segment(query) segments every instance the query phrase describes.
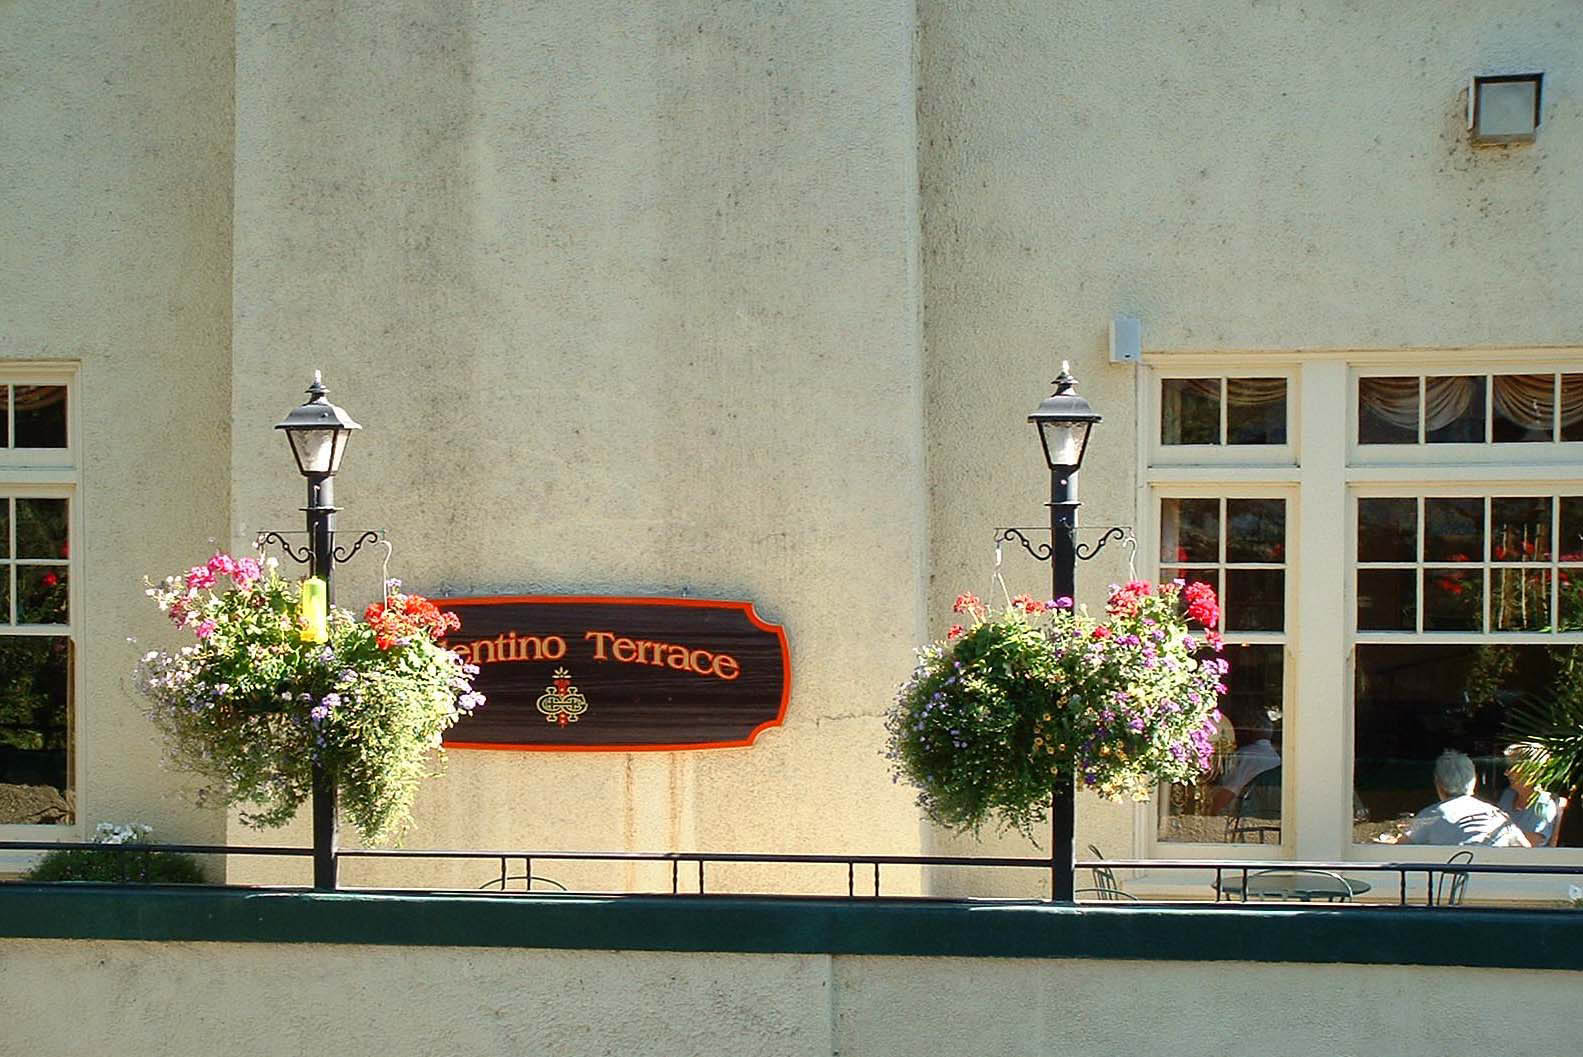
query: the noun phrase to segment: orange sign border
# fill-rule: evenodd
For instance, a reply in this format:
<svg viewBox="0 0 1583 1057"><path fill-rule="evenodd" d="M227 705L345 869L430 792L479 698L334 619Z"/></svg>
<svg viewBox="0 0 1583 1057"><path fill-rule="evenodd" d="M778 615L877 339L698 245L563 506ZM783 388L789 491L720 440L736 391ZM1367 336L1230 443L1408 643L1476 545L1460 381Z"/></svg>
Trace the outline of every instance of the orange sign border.
<svg viewBox="0 0 1583 1057"><path fill-rule="evenodd" d="M781 699L777 715L751 730L744 740L731 741L625 745L548 745L540 743L490 743L441 741L445 750L460 749L544 752L619 752L686 751L703 749L749 747L766 728L783 726L792 688L792 673L788 638L782 625L768 623L758 616L752 602L708 599L643 597L553 595L522 595L518 596L454 597L429 597L442 610L453 604L486 605L562 603L569 604L634 605L729 609L740 610L753 625L776 636L780 648L784 677Z"/></svg>

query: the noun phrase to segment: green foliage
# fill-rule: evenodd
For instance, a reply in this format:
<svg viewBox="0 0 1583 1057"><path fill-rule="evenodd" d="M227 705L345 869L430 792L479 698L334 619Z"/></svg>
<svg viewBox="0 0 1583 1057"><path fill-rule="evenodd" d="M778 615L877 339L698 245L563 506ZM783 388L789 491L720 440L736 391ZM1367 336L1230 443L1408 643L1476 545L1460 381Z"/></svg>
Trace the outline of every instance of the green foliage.
<svg viewBox="0 0 1583 1057"><path fill-rule="evenodd" d="M918 803L930 819L953 829L977 831L989 818L1029 835L1044 814L1056 782L1074 780L1108 798L1148 798L1157 782L1193 781L1208 763L1223 661L1195 656L1204 642L1218 642L1213 632L1192 635L1180 610L1181 586L1133 583L1114 591L1102 622L1062 605L1019 598L1007 612L991 616L972 595L959 598L957 609L974 617L971 628L954 627L951 639L919 650L919 663L888 715L889 756L897 777L919 788ZM1211 626L1218 615L1212 593L1206 585L1191 585L1192 607Z"/></svg>
<svg viewBox="0 0 1583 1057"><path fill-rule="evenodd" d="M299 585L280 578L272 564L247 566L217 554L209 570L239 569L228 591L203 590L215 577L200 566L149 591L174 622L195 632L198 641L173 653L152 651L143 657L138 682L152 703L149 714L166 739L169 758L176 766L211 777L227 804L239 805L243 822L262 829L287 823L311 794L314 763L320 760L338 785L341 811L370 844L394 840L407 823L418 784L431 773L444 730L484 699L472 691L467 677L477 671L434 640L453 620L419 597L391 594L383 606L369 607L377 628L339 609L328 615L328 643L304 643L298 619Z"/></svg>
<svg viewBox="0 0 1583 1057"><path fill-rule="evenodd" d="M196 859L180 853L141 850L143 845L121 845L134 850L120 851L93 849L62 849L46 853L35 866L23 875L24 880L40 882L80 881L110 883L201 884L207 881Z"/></svg>
<svg viewBox="0 0 1583 1057"><path fill-rule="evenodd" d="M1512 763L1513 769L1524 781L1538 789L1565 796L1583 785L1583 649L1570 646L1550 650L1556 674L1546 693L1536 698L1527 698L1512 707L1508 722L1508 733L1520 753Z"/></svg>

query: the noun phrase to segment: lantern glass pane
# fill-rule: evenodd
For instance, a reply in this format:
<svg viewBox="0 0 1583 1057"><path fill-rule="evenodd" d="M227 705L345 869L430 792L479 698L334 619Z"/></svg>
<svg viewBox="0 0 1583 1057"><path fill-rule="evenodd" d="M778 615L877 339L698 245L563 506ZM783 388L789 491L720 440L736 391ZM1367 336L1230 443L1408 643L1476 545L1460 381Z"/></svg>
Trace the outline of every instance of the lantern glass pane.
<svg viewBox="0 0 1583 1057"><path fill-rule="evenodd" d="M301 470L304 474L327 473L333 472L334 466L333 456L337 429L311 429L305 430L287 429L287 435L292 445Z"/></svg>
<svg viewBox="0 0 1583 1057"><path fill-rule="evenodd" d="M1075 468L1081 464L1083 450L1090 424L1086 422L1040 421L1039 425L1047 456L1048 465L1052 468Z"/></svg>

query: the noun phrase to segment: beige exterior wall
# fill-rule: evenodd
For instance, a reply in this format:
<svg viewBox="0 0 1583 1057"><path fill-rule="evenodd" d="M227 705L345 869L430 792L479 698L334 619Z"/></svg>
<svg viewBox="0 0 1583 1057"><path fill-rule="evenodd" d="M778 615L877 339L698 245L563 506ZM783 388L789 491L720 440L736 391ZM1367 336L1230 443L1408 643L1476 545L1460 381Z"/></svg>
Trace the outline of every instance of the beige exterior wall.
<svg viewBox="0 0 1583 1057"><path fill-rule="evenodd" d="M1568 345L1583 339L1583 310L1571 293L1583 256L1570 219L1583 213L1583 145L1575 73L1583 64L1573 3L1397 3L1386 12L1353 2L1137 3L1089 0L1049 7L1032 1L971 6L935 0L921 4L920 122L930 518L930 633L943 633L955 594L987 584L995 525L1046 523L1047 476L1027 416L1065 358L1103 420L1082 476L1083 525L1138 525L1136 368L1107 363L1107 324L1116 313L1140 319L1146 360L1194 350L1228 352L1246 361L1293 350ZM1539 140L1522 148L1473 150L1466 138L1466 87L1473 73L1547 71ZM1133 807L1079 801L1079 850L1093 840L1111 857L1134 853ZM1116 547L1079 571L1079 592L1091 602L1128 570ZM1010 590L1044 590L1046 571L1008 552ZM931 846L953 852L970 844L940 837Z"/></svg>
<svg viewBox="0 0 1583 1057"><path fill-rule="evenodd" d="M958 590L990 591L993 526L1042 522L1046 480L1025 417L1064 358L1106 420L1084 479L1085 524L1137 525L1136 369L1105 363L1105 325L1116 312L1139 316L1151 359L1202 349L1251 357L1310 349L1569 345L1583 336L1570 278L1583 262L1570 222L1583 207L1573 4L1399 3L1386 18L1352 2L1065 3L848 2L621 4L179 2L121 7L29 0L0 7L0 186L0 358L79 362L83 458L79 715L82 820L149 820L164 839L306 841L305 827L257 835L192 808L188 778L167 773L126 680L137 638L164 642L137 581L195 561L211 538L245 548L261 528L294 528L302 491L272 426L317 368L362 425L338 488L344 529L383 528L396 546L390 571L421 592L667 594L749 599L792 639L794 688L786 725L747 750L595 756L461 751L421 796L410 846L897 852L981 847L919 830L910 795L888 781L880 716L921 638L944 631ZM1531 147L1473 151L1461 128L1470 73L1546 69L1544 129ZM1079 839L1115 856L1137 849L1133 808L1082 803ZM377 592L379 560L366 551L339 580L345 604ZM1087 598L1129 570L1115 546L1079 574ZM1012 590L1041 590L1047 570L1009 550L1003 568ZM734 888L788 885L789 873L720 875ZM479 883L488 868L422 877L421 883ZM301 877L238 863L235 880ZM943 874L928 881L936 892L984 891ZM349 865L351 880L421 880ZM617 883L660 886L668 878L635 870Z"/></svg>
<svg viewBox="0 0 1583 1057"><path fill-rule="evenodd" d="M58 1053L62 1026L70 1024L75 1051L144 1054L223 1052L242 1056L335 1052L353 1057L391 1053L677 1054L858 1055L1106 1053L1196 1055L1285 1055L1497 1053L1545 1057L1574 1050L1569 1004L1580 983L1578 973L1383 966L763 955L730 955L344 946L317 948L306 961L299 945L0 940L0 1008L9 1052Z"/></svg>
<svg viewBox="0 0 1583 1057"><path fill-rule="evenodd" d="M451 752L448 775L421 792L412 847L917 851L920 834L906 794L892 786L882 760L881 714L921 632L924 525L911 3L712 4L378 2L329 6L244 1L238 5L235 314L233 543L299 518L301 484L270 427L293 404L314 366L361 425L337 482L343 528L383 528L395 544L391 572L422 593L679 595L748 600L790 636L794 686L785 724L746 749L670 754ZM362 604L378 592L379 560L362 556L339 579L341 602ZM495 873L488 862L475 872L427 873L421 882L479 883ZM306 830L256 836L233 828L232 839L306 839ZM637 872L615 884L660 884Z"/></svg>
<svg viewBox="0 0 1583 1057"><path fill-rule="evenodd" d="M0 5L0 258L0 361L74 363L80 447L76 607L77 827L48 827L69 837L102 820L147 822L161 839L220 840L224 829L216 813L198 811L159 764L159 749L127 684L138 649L127 638L160 638L140 589L140 578L190 564L210 539L225 539L229 531L231 378L229 353L233 16L230 3L85 4L27 0Z"/></svg>

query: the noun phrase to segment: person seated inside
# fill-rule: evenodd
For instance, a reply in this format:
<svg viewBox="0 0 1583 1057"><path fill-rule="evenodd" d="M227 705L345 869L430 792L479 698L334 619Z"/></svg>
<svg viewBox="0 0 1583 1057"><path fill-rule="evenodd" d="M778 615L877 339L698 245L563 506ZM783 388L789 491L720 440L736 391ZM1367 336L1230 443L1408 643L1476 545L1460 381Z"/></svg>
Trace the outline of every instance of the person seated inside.
<svg viewBox="0 0 1583 1057"><path fill-rule="evenodd" d="M1382 843L1432 845L1530 846L1530 841L1503 810L1474 796L1477 780L1474 764L1466 754L1448 750L1439 757L1434 766L1434 783L1440 800L1417 814L1401 834L1386 834L1376 839Z"/></svg>
<svg viewBox="0 0 1583 1057"><path fill-rule="evenodd" d="M1543 790L1535 789L1513 770L1513 765L1521 760L1523 751L1520 746L1512 745L1504 751L1507 762L1506 777L1509 785L1497 802L1497 806L1508 814L1513 822L1522 832L1533 847L1546 847L1553 844L1561 811L1561 802Z"/></svg>
<svg viewBox="0 0 1583 1057"><path fill-rule="evenodd" d="M1236 724L1239 747L1227 758L1219 784L1212 790L1208 803L1209 814L1226 814L1242 792L1259 776L1281 765L1281 757L1271 740L1273 730L1267 713L1261 706L1247 710L1238 715Z"/></svg>

